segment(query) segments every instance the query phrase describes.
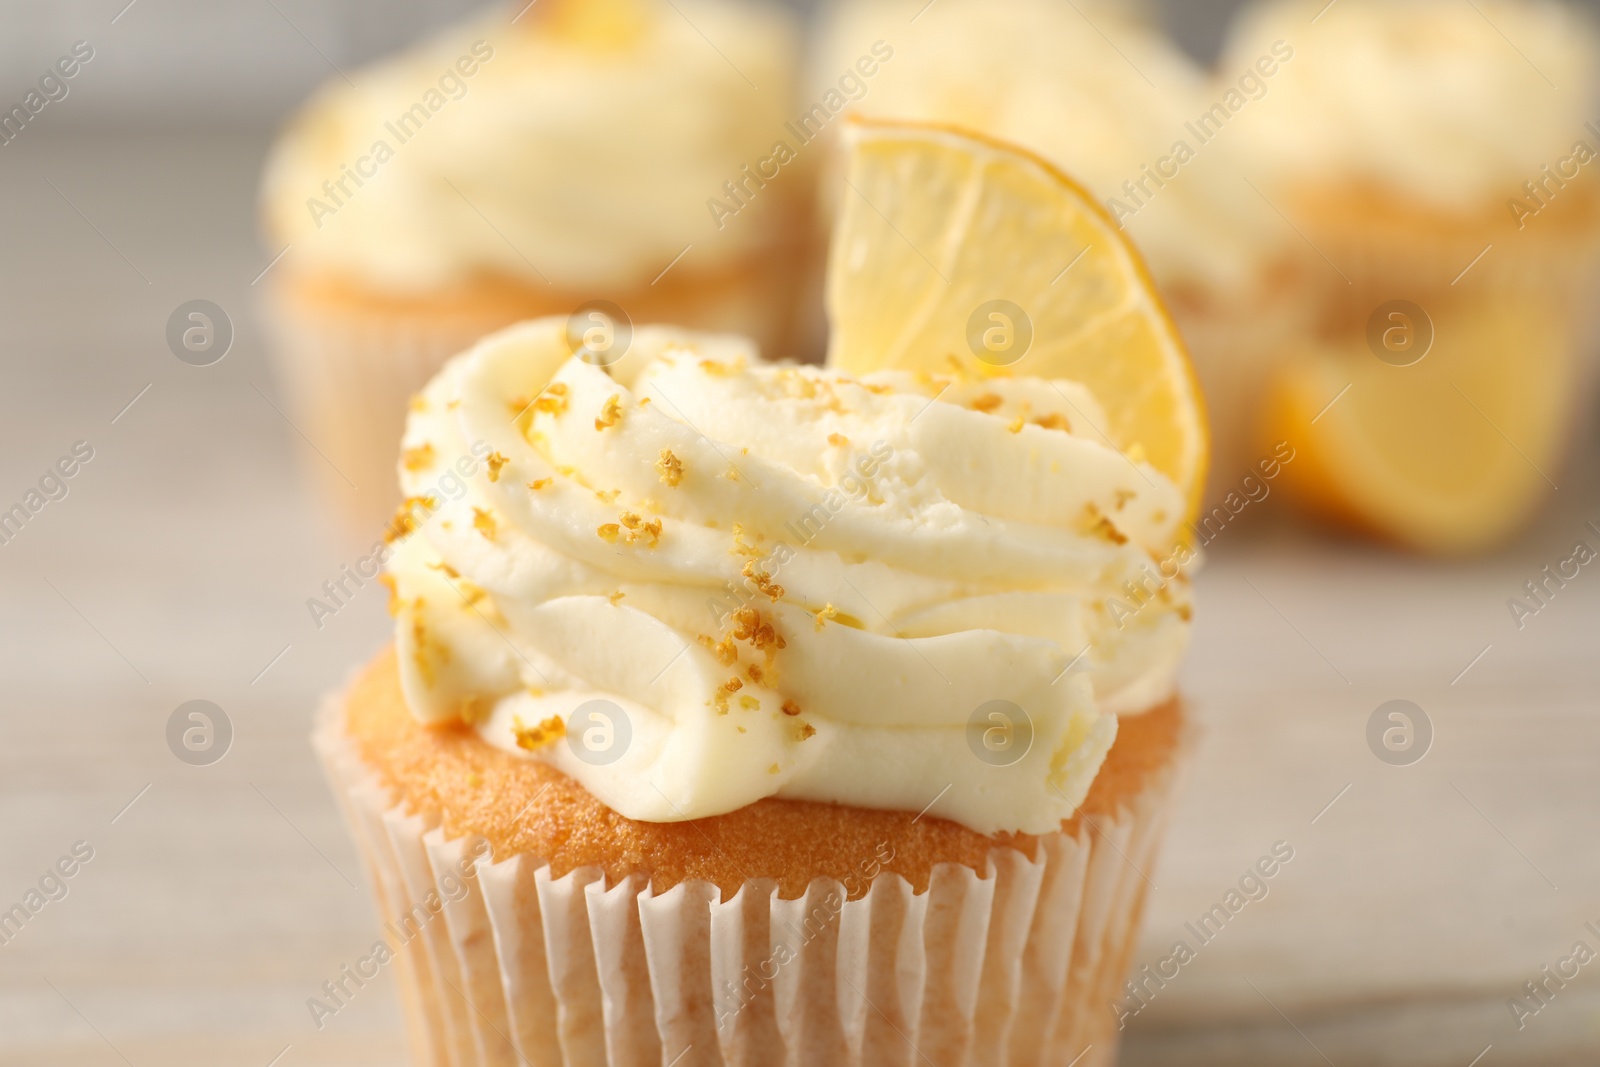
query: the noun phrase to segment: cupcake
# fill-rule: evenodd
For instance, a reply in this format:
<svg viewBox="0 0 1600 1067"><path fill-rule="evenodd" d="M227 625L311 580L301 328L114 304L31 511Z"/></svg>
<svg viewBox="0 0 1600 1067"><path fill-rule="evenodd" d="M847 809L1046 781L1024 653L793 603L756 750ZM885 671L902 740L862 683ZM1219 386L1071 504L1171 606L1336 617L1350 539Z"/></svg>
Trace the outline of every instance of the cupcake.
<svg viewBox="0 0 1600 1067"><path fill-rule="evenodd" d="M1140 4L1060 4L1051 0L942 0L918 14L919 0L838 0L828 11L819 58L812 66L813 94L835 84L861 51L881 39L894 53L850 106L866 116L947 123L993 135L1033 150L1086 186L1139 248L1188 344L1211 411L1217 495L1228 490L1257 458L1253 434L1271 361L1306 328L1301 306L1285 299L1299 266L1288 243L1293 237L1242 178L1232 138L1206 117L1219 98L1206 73L1162 35Z"/></svg>
<svg viewBox="0 0 1600 1067"><path fill-rule="evenodd" d="M1183 506L1177 486L1052 418L1011 433L1013 411L1050 391L1028 378L963 384L897 371L866 376L762 361L747 340L662 328L639 328L623 358L603 368L568 354L564 317L511 327L448 364L412 407L404 445L431 458L403 470L410 519L387 560L397 638L324 713L316 740L368 861L421 1063L961 1064L1003 1046L1009 1063L1111 1062L1121 985L1185 729L1170 683L1188 636L1188 582L1117 629L1103 603L1144 573L1152 547L1170 544ZM1035 474L993 488L967 459L1014 465L1036 454ZM1062 521L1093 504L1117 513L1115 536ZM1074 668L1092 644L1094 670Z"/></svg>
<svg viewBox="0 0 1600 1067"><path fill-rule="evenodd" d="M1493 545L1518 528L1556 479L1585 383L1592 330L1586 306L1600 251L1600 188L1593 174L1600 138L1591 110L1600 81L1600 41L1589 18L1563 3L1496 0L1465 6L1446 0L1346 0L1334 6L1292 0L1255 6L1240 16L1221 67L1229 71L1293 47L1266 96L1235 121L1235 137L1254 181L1297 233L1301 286L1294 299L1308 309L1316 329L1281 364L1271 406L1273 437L1294 439L1306 462L1291 465L1286 483L1315 512L1390 540L1435 551L1469 551Z"/></svg>
<svg viewBox="0 0 1600 1067"><path fill-rule="evenodd" d="M829 281L830 367L765 362L747 338L642 326L622 345L572 354L564 316L509 327L448 363L410 406L401 476L405 497L384 555L396 640L323 709L315 740L367 860L386 932L357 976L394 962L420 1064L838 1064L1114 1062L1130 953L1190 727L1172 686L1193 618L1184 523L1204 471L1204 420L1179 342L1131 248L1071 181L1013 147L930 127L850 125L851 184L883 205L841 211ZM978 358L953 358L942 325L992 284L1019 302L1004 331L1026 319L1052 338L1002 353L989 326ZM1093 242L1073 283L1050 286L1065 241ZM907 248L928 232L946 233L942 271ZM986 224L953 235L978 201Z"/></svg>
<svg viewBox="0 0 1600 1067"><path fill-rule="evenodd" d="M1242 70L1259 56L1282 52L1315 16L1315 47L1300 46L1274 79L1270 93L1243 115L1236 128L1247 166L1264 190L1306 235L1301 253L1316 263L1304 276L1335 295L1323 317L1351 306L1364 327L1360 308L1402 290L1435 292L1481 280L1486 291L1504 283L1567 288L1583 282L1568 269L1589 257L1600 212L1595 186L1582 163L1600 151L1600 138L1588 126L1600 81L1600 49L1590 19L1564 4L1542 0L1489 0L1475 9L1445 0L1350 0L1320 13L1315 0L1281 0L1246 10L1232 32L1221 68ZM1467 272L1466 268L1491 244L1496 247ZM1588 141L1589 153L1576 153L1577 142ZM1514 30L1514 46L1498 27Z"/></svg>
<svg viewBox="0 0 1600 1067"><path fill-rule="evenodd" d="M750 335L770 351L785 352L795 340L797 282L811 238L804 157L759 169L790 112L796 30L781 8L726 0L544 0L536 5L508 5L389 60L332 81L287 125L267 163L262 192L267 244L283 258L268 272L270 320L297 423L327 461L317 466L342 512L372 531L394 506L394 470L406 401L450 357L493 329L539 315L571 315L575 348L598 333L610 336L658 319Z"/></svg>

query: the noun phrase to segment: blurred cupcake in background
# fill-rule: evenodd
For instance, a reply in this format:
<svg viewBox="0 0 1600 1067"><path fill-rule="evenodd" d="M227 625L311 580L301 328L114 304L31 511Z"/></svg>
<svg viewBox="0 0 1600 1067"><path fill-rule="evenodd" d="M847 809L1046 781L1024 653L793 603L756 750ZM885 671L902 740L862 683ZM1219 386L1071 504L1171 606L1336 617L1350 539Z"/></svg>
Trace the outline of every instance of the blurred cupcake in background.
<svg viewBox="0 0 1600 1067"><path fill-rule="evenodd" d="M797 39L791 19L775 6L715 0L542 0L536 5L510 5L420 45L406 54L332 81L291 121L270 154L263 185L266 240L284 258L270 273L270 310L283 372L301 426L326 459L319 473L346 516L373 532L396 504L394 472L408 399L448 357L488 331L536 314L573 315L573 346L625 338L630 323L660 319L750 335L770 354L786 355L802 255L812 238L802 160L758 181L746 171L767 156L791 109ZM707 207L733 181L744 185L736 214L718 218Z"/></svg>
<svg viewBox="0 0 1600 1067"><path fill-rule="evenodd" d="M1597 37L1589 19L1560 3L1346 0L1326 9L1322 0L1290 0L1250 9L1235 26L1222 67L1229 70L1286 40L1297 50L1267 96L1237 126L1252 178L1295 229L1315 334L1283 363L1272 393L1270 436L1294 442L1300 457L1287 468L1286 485L1316 513L1388 540L1427 550L1461 552L1489 547L1517 529L1556 481L1582 388L1589 333L1583 298L1593 289L1600 238L1600 189L1592 173L1600 156L1600 124L1596 124Z"/></svg>
<svg viewBox="0 0 1600 1067"><path fill-rule="evenodd" d="M1290 240L1296 240L1244 180L1234 152L1233 110L1199 67L1164 36L1141 4L1083 3L1069 6L1045 0L944 0L918 13L922 0L840 0L827 13L811 80L813 97L834 86L879 41L894 53L863 86L850 108L876 118L949 122L1029 147L1085 185L1139 247L1190 348L1211 413L1215 498L1254 466L1255 434L1271 360L1306 329L1302 305L1286 298L1298 288ZM1247 84L1235 94L1251 107L1273 81L1252 64L1239 70ZM852 193L829 189L825 201Z"/></svg>

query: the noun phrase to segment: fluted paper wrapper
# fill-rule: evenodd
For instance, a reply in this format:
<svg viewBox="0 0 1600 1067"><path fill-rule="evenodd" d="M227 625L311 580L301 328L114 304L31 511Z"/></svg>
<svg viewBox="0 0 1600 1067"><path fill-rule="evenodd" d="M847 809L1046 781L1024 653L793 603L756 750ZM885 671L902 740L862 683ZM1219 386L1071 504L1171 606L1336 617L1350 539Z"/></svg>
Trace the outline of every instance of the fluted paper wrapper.
<svg viewBox="0 0 1600 1067"><path fill-rule="evenodd" d="M1285 195L1286 212L1296 219L1302 238L1297 244L1302 295L1311 302L1323 332L1364 331L1374 310L1390 300L1412 300L1434 315L1449 314L1452 306L1471 307L1486 301L1521 307L1531 316L1586 320L1589 294L1600 277L1600 196L1590 189L1568 191L1553 209L1517 228L1500 200L1482 205L1478 214L1441 226L1436 204L1392 198L1374 206L1366 199L1342 199L1325 193L1309 197L1290 188Z"/></svg>
<svg viewBox="0 0 1600 1067"><path fill-rule="evenodd" d="M879 874L854 901L840 882L818 878L798 900L780 900L772 882L748 880L727 900L709 883L689 882L656 894L642 875L608 885L598 869L578 869L559 877L536 855L492 856L487 841L446 837L433 816L401 810L362 762L331 705L319 723L316 745L365 858L377 904L393 946L415 1064L427 1067L646 1067L849 1067L1103 1065L1115 1063L1119 1024L1111 1006L1126 972L1177 766L1166 766L1119 812L1041 840L1036 860L1014 849L995 847L983 876L962 865L937 866L922 894L897 874Z"/></svg>
<svg viewBox="0 0 1600 1067"><path fill-rule="evenodd" d="M270 348L298 431L303 434L312 450L304 463L320 495L353 532L375 539L399 502L396 476L401 439L411 397L450 359L486 335L516 320L517 313L388 314L353 303L346 308L300 299L289 285L267 291L263 309L269 326Z"/></svg>
<svg viewBox="0 0 1600 1067"><path fill-rule="evenodd" d="M1186 343L1205 396L1210 434L1210 480L1205 507L1219 505L1223 496L1236 489L1241 478L1253 472L1261 454L1260 428L1269 384L1278 366L1302 343L1310 328L1303 300L1263 300L1247 307L1239 302L1212 301L1204 305L1175 305L1171 310Z"/></svg>

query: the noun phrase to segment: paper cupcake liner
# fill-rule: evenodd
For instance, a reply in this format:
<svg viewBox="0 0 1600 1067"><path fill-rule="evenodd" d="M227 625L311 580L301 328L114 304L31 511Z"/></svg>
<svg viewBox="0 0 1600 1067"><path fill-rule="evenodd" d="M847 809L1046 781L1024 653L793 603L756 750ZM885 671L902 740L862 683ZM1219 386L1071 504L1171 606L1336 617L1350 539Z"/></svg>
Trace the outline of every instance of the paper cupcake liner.
<svg viewBox="0 0 1600 1067"><path fill-rule="evenodd" d="M1600 196L1575 188L1550 216L1536 218L1519 231L1496 204L1480 222L1446 226L1426 221L1426 206L1411 213L1397 203L1374 209L1357 200L1342 204L1323 197L1324 211L1312 206L1293 207L1301 233L1301 275L1319 296L1324 324L1363 326L1369 313L1386 301L1400 299L1443 308L1458 300L1501 298L1530 302L1553 313L1575 316L1600 275Z"/></svg>
<svg viewBox="0 0 1600 1067"><path fill-rule="evenodd" d="M324 502L359 535L376 537L398 501L396 468L409 400L447 361L487 333L508 324L505 316L453 314L390 316L355 305L345 308L305 301L285 286L267 292L264 308L272 354L297 428L307 437L315 454L305 456L305 468Z"/></svg>
<svg viewBox="0 0 1600 1067"><path fill-rule="evenodd" d="M642 875L608 884L598 869L579 869L555 878L548 863L533 855L493 856L485 839L446 838L436 815L399 808L345 734L339 707L331 702L319 720L315 744L354 831L392 950L415 1062L420 1067L662 1067L816 1067L1109 1065L1115 1062L1119 1033L1113 1002L1128 968L1148 881L1180 760L1171 760L1116 812L1040 840L1036 860L1004 846L992 849L984 876L961 864L938 865L921 894L897 874L879 874L854 901L839 881L818 878L799 899L782 900L771 881L748 880L726 901L711 883L688 882L656 894Z"/></svg>
<svg viewBox="0 0 1600 1067"><path fill-rule="evenodd" d="M1175 305L1172 313L1186 342L1205 398L1211 435L1208 505L1217 504L1262 459L1261 434L1269 388L1278 367L1302 345L1310 332L1310 317L1297 300L1263 300L1247 303L1217 300L1202 304Z"/></svg>

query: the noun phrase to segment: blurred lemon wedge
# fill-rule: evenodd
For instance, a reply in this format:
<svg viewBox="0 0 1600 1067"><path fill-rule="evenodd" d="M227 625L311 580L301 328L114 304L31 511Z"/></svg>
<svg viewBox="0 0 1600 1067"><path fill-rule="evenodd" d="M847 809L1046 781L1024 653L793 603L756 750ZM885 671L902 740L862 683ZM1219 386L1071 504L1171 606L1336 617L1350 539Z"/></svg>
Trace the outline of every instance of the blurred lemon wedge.
<svg viewBox="0 0 1600 1067"><path fill-rule="evenodd" d="M1516 531L1550 489L1564 443L1565 410L1576 384L1572 341L1562 324L1569 318L1554 308L1540 309L1510 295L1483 294L1432 308L1422 328L1434 331L1431 346L1411 363L1380 358L1376 341L1322 342L1283 364L1269 393L1267 426L1274 439L1291 442L1299 455L1285 469L1285 489L1312 513L1386 541L1427 552L1462 554L1487 549Z"/></svg>
<svg viewBox="0 0 1600 1067"><path fill-rule="evenodd" d="M1139 255L1089 193L1045 161L1017 147L941 125L855 120L846 126L847 178L830 256L827 297L831 329L829 364L854 373L893 368L976 377L1010 375L1074 380L1088 387L1106 412L1108 425L1096 428L1112 446L1168 475L1197 509L1209 452L1203 402L1184 345Z"/></svg>

